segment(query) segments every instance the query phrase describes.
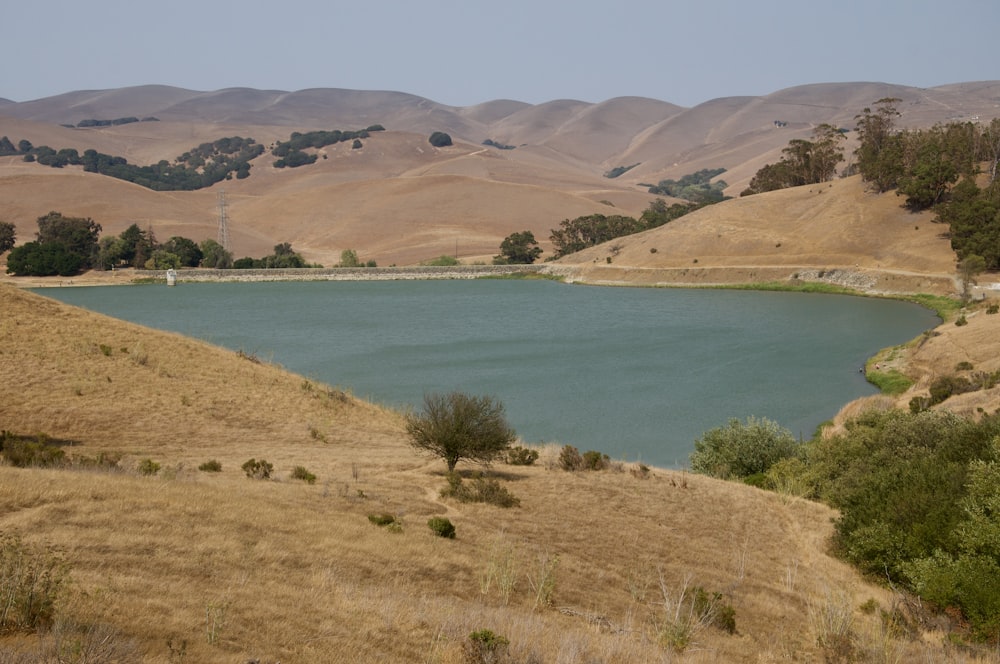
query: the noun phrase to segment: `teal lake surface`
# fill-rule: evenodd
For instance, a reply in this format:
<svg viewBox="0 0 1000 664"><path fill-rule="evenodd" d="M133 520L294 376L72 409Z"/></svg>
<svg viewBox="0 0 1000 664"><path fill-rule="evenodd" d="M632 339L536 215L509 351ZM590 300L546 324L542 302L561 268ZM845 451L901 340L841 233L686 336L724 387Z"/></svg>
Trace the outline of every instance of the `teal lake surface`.
<svg viewBox="0 0 1000 664"><path fill-rule="evenodd" d="M425 393L459 391L497 396L505 405L510 422L527 443L555 442L661 466L685 467L696 438L709 429L751 415L770 418L805 439L851 399L877 392L858 371L866 359L883 347L904 343L939 323L934 313L913 304L871 298L801 293L573 286L548 281L456 280L444 281L289 282L158 285L40 289L37 293L114 317L194 337L235 350L242 350L312 379L349 390L357 396L393 406L419 408Z"/></svg>

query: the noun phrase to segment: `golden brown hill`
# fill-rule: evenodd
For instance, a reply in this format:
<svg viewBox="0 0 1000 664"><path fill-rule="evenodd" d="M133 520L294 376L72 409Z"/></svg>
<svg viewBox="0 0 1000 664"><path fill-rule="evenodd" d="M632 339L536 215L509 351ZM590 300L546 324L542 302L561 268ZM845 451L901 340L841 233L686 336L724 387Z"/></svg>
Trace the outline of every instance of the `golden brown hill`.
<svg viewBox="0 0 1000 664"><path fill-rule="evenodd" d="M881 97L900 97L900 126L919 127L941 122L991 118L1000 82L978 82L923 89L880 83L835 83L800 86L763 96L716 99L688 110L659 100L624 96L595 104L565 99L534 105L502 99L464 108L450 107L407 93L322 89L289 92L240 88L203 92L160 86L75 92L30 102L5 104L0 111L0 135L56 148L95 149L143 165L172 160L200 144L228 136L251 137L267 147L296 131L358 129L381 123L389 131L376 133L355 151L348 143L324 148L316 165L277 170L269 153L255 160L249 179L228 181L198 192L153 192L67 167L61 171L23 162L19 156L0 157L0 198L5 220L16 223L21 243L34 237L36 219L54 209L71 216L90 216L113 235L135 222L164 239L179 233L197 240L218 237L217 200L222 189L230 196L229 230L236 256L265 256L278 243L289 242L309 260L332 266L348 248L381 265L409 264L457 253L464 262L489 261L508 234L530 229L546 251L550 232L564 219L595 213L639 215L653 199L647 185L707 168L726 168L727 193L737 195L761 166L777 160L790 139L809 138L817 124L830 123L851 130L854 116ZM109 120L125 117L154 118L159 120L81 129L67 128L88 119ZM432 131L448 131L456 145L436 150L426 140ZM614 168L635 166L616 179L603 176ZM484 146L487 138L513 149Z"/></svg>
<svg viewBox="0 0 1000 664"><path fill-rule="evenodd" d="M892 652L905 659L942 657L939 638L902 642L879 632L876 620L858 608L871 599L887 610L893 599L826 552L833 513L820 505L685 473L655 469L644 479L635 467L584 473L558 471L552 449L536 467L498 466L492 471L522 502L514 509L441 500L444 463L417 455L406 445L400 416L247 356L102 317L0 283L0 428L76 440L69 455L123 454L120 471L0 468L0 530L33 544L58 546L71 564L73 584L59 609L56 636L70 638L68 621L88 629L90 642L105 637L128 651L127 661L172 662L183 648L188 662L462 661L462 643L473 630L488 629L505 636L517 661L819 661L819 641L836 615L849 616L864 653ZM682 641L671 601L695 587L721 593L735 611L735 634L711 627L693 629L685 656L677 657L669 644ZM251 457L272 461L276 471L272 481L249 480L238 466ZM431 515L446 515L459 529L454 541L434 537L424 524ZM370 524L367 515L385 512L402 519L402 532L389 532ZM319 476L314 485L292 479L290 471L299 464ZM39 641L9 635L0 646L38 648ZM143 476L134 471L145 458L162 465L157 476ZM537 603L537 586L554 578L551 603ZM222 473L198 472L195 467L213 458L221 463Z"/></svg>

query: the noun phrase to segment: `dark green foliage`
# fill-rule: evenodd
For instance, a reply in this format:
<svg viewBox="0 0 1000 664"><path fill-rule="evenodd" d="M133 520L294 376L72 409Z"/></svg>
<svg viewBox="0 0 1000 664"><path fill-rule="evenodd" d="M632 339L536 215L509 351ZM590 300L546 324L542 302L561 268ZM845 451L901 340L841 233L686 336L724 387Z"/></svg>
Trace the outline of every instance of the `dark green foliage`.
<svg viewBox="0 0 1000 664"><path fill-rule="evenodd" d="M1000 312L1000 305L995 303L987 306L986 315L994 315Z"/></svg>
<svg viewBox="0 0 1000 664"><path fill-rule="evenodd" d="M162 245L163 250L178 257L181 267L198 267L201 263L203 256L202 250L197 243L190 239L179 236L173 236Z"/></svg>
<svg viewBox="0 0 1000 664"><path fill-rule="evenodd" d="M231 177L234 172L245 177L249 175L250 162L264 152L264 147L250 138L237 137L222 138L210 143L204 143L178 157L173 163L163 160L154 165L140 166L129 164L125 158L104 154L92 149L86 150L80 159L85 171L97 173L132 182L157 191L195 190L210 186Z"/></svg>
<svg viewBox="0 0 1000 664"><path fill-rule="evenodd" d="M535 461L539 458L539 454L538 450L526 448L522 446L513 446L507 450L505 460L508 465L533 465Z"/></svg>
<svg viewBox="0 0 1000 664"><path fill-rule="evenodd" d="M366 128L365 132L374 132L385 131L385 127L380 124L374 124Z"/></svg>
<svg viewBox="0 0 1000 664"><path fill-rule="evenodd" d="M951 245L961 261L974 254L983 258L985 270L1000 270L1000 183L995 183L984 189L980 189L972 178L963 178L954 188L945 202L935 207L938 222L948 224L950 233Z"/></svg>
<svg viewBox="0 0 1000 664"><path fill-rule="evenodd" d="M783 151L783 155L780 161L774 164L767 164L756 173L749 185L740 195L745 196L786 188L829 181L835 174L837 165L843 160L843 148L838 144L846 139L843 132L828 124L821 124L813 131L813 140L793 139Z"/></svg>
<svg viewBox="0 0 1000 664"><path fill-rule="evenodd" d="M428 140L431 145L435 147L444 147L453 145L452 138L446 133L438 131L434 131L430 136Z"/></svg>
<svg viewBox="0 0 1000 664"><path fill-rule="evenodd" d="M67 444L67 441L54 441L44 434L39 434L35 436L22 436L3 430L0 434L0 452L10 465L23 468L60 466L65 463L65 453L59 444Z"/></svg>
<svg viewBox="0 0 1000 664"><path fill-rule="evenodd" d="M206 268L227 269L233 267L233 260L232 255L229 251L225 250L223 246L215 240L211 239L206 239L199 245L203 255L202 262L202 267Z"/></svg>
<svg viewBox="0 0 1000 664"><path fill-rule="evenodd" d="M599 471L608 468L610 464L610 457L606 454L591 450L583 453L582 460L583 468L587 470Z"/></svg>
<svg viewBox="0 0 1000 664"><path fill-rule="evenodd" d="M650 204L640 217L640 225L643 230L659 227L689 213L700 206L691 203L689 204L675 203L668 206L663 199L657 198ZM656 253L656 249L652 248L650 253Z"/></svg>
<svg viewBox="0 0 1000 664"><path fill-rule="evenodd" d="M301 150L294 149L290 151L283 157L274 162L275 168L296 168L302 166L311 164L317 162L318 154L309 154Z"/></svg>
<svg viewBox="0 0 1000 664"><path fill-rule="evenodd" d="M304 258L293 250L290 243L282 243L274 247L274 253L259 259L245 257L237 260L231 265L235 269L274 269L303 268L308 266Z"/></svg>
<svg viewBox="0 0 1000 664"><path fill-rule="evenodd" d="M488 629L471 632L468 638L463 644L463 661L468 664L498 664L508 661L509 640L504 637L495 633Z"/></svg>
<svg viewBox="0 0 1000 664"><path fill-rule="evenodd" d="M903 136L895 131L895 121L900 115L895 106L902 100L895 98L884 98L875 102L875 111L867 107L855 117L860 144L855 151L858 169L863 179L867 182L878 192L884 192L894 188L903 172Z"/></svg>
<svg viewBox="0 0 1000 664"><path fill-rule="evenodd" d="M374 514L368 514L368 520L373 524L380 527L387 526L396 522L396 519L394 515L386 513L380 513Z"/></svg>
<svg viewBox="0 0 1000 664"><path fill-rule="evenodd" d="M487 139L482 142L483 146L484 145L496 148L502 150L513 150L516 146L504 144L498 142L491 139Z"/></svg>
<svg viewBox="0 0 1000 664"><path fill-rule="evenodd" d="M159 472L161 465L148 458L139 463L138 472L142 475L155 475Z"/></svg>
<svg viewBox="0 0 1000 664"><path fill-rule="evenodd" d="M448 477L448 486L440 492L443 497L452 497L464 503L486 503L505 508L520 506L520 500L516 497L496 479L484 477L481 472L473 476L471 483L465 483L457 472L449 472Z"/></svg>
<svg viewBox="0 0 1000 664"><path fill-rule="evenodd" d="M255 479L269 479L273 470L273 465L265 460L258 460L251 458L241 466L248 478Z"/></svg>
<svg viewBox="0 0 1000 664"><path fill-rule="evenodd" d="M292 479L302 480L309 484L314 484L316 480L316 475L312 473L302 466L295 466L291 474Z"/></svg>
<svg viewBox="0 0 1000 664"><path fill-rule="evenodd" d="M1000 609L997 568L1000 561L1000 499L995 488L1000 484L1000 449L996 442L1000 433L1000 415L989 415L976 422L944 411L917 409L916 414L901 411L867 412L847 424L845 433L827 438L818 438L807 444L800 474L813 494L839 510L835 542L841 555L867 573L902 585L943 607L954 606L961 610L979 636L1000 637Z"/></svg>
<svg viewBox="0 0 1000 664"><path fill-rule="evenodd" d="M571 220L567 219L560 223L560 228L551 230L550 240L556 248L554 257L558 258L616 238L643 230L642 226L639 221L631 217L620 215L607 216L602 214L592 214Z"/></svg>
<svg viewBox="0 0 1000 664"><path fill-rule="evenodd" d="M133 116L117 118L112 120L90 119L83 120L77 123L76 128L82 128L116 126L144 121L155 121L157 118L147 117L142 120Z"/></svg>
<svg viewBox="0 0 1000 664"><path fill-rule="evenodd" d="M538 245L531 231L525 231L512 233L503 240L500 246L500 255L494 257L493 264L529 264L534 263L542 253L542 249Z"/></svg>
<svg viewBox="0 0 1000 664"><path fill-rule="evenodd" d="M639 165L638 163L627 166L619 166L615 167L604 173L605 178L613 179L618 177ZM651 192L649 193L660 193L658 192Z"/></svg>
<svg viewBox="0 0 1000 664"><path fill-rule="evenodd" d="M680 180L667 179L661 181L656 185L649 187L648 193L685 199L697 204L705 204L718 202L724 199L722 191L728 185L723 181L711 182L712 178L725 172L726 168L718 168L714 169L703 169L694 173L682 176Z"/></svg>
<svg viewBox="0 0 1000 664"><path fill-rule="evenodd" d="M677 203L668 206L663 199L655 199L638 219L622 215L612 215L594 214L560 222L560 228L552 230L549 238L555 247L554 259L624 236L661 226L709 203L708 202L683 204Z"/></svg>
<svg viewBox="0 0 1000 664"><path fill-rule="evenodd" d="M750 417L744 423L732 418L726 426L709 430L695 441L695 450L690 456L692 471L725 479L745 479L763 473L780 460L797 456L800 452L799 445L790 432L769 419Z"/></svg>
<svg viewBox="0 0 1000 664"><path fill-rule="evenodd" d="M58 601L68 580L68 566L60 556L52 551L26 545L18 537L7 534L0 538L0 633L15 631L33 632L50 628L54 620Z"/></svg>
<svg viewBox="0 0 1000 664"><path fill-rule="evenodd" d="M456 531L455 526L451 523L449 519L442 517L433 517L428 520L428 527L439 537L450 539L454 539L456 535Z"/></svg>
<svg viewBox="0 0 1000 664"><path fill-rule="evenodd" d="M220 462L214 459L213 459L199 465L198 469L203 472L222 472L222 466Z"/></svg>
<svg viewBox="0 0 1000 664"><path fill-rule="evenodd" d="M352 144L352 149L360 149L364 146L363 145L362 141L359 139L355 139Z"/></svg>
<svg viewBox="0 0 1000 664"><path fill-rule="evenodd" d="M29 242L12 250L8 259L8 272L20 276L72 276L92 266L98 255L98 238L102 227L89 218L66 217L55 211L37 219L39 229L36 242Z"/></svg>
<svg viewBox="0 0 1000 664"><path fill-rule="evenodd" d="M502 403L492 397L467 395L459 392L453 392L445 395L433 394L425 395L423 412L407 414L406 428L411 444L417 449L433 453L446 461L449 472L453 471L458 461L462 459L488 463L504 453L517 436L506 420Z"/></svg>
<svg viewBox="0 0 1000 664"><path fill-rule="evenodd" d="M18 150L6 135L0 137L0 156L9 156L18 154Z"/></svg>
<svg viewBox="0 0 1000 664"><path fill-rule="evenodd" d="M30 242L13 249L8 257L7 264L7 271L16 276L72 276L80 273L83 261L79 256L67 250L65 246L60 243L41 244L36 242Z"/></svg>

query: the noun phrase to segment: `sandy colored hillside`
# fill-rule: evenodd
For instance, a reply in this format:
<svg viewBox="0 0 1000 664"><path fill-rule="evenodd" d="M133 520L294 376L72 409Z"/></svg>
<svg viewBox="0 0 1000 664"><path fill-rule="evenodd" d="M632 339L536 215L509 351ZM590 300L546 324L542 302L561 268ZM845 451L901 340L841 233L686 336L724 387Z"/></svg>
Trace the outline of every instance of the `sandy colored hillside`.
<svg viewBox="0 0 1000 664"><path fill-rule="evenodd" d="M330 388L204 343L119 322L0 284L0 428L73 439L70 455L122 454L121 472L0 468L0 528L34 545L55 544L71 563L73 583L61 610L63 635L69 621L132 653L126 661L174 662L182 643L188 660L202 662L461 661L462 643L470 632L486 628L506 636L518 661L817 661L824 614L840 610L852 614L859 642L870 653L887 649L907 658L940 658L940 636L928 634L924 642L887 640L858 606L871 599L888 610L894 599L828 554L832 512L818 505L684 473L654 469L647 479L623 469L575 474L556 469L553 449L533 467L496 466L494 474L521 500L520 507L507 510L440 499L443 463L417 454L406 445L401 415L363 403ZM694 586L722 593L735 610L735 634L708 627L694 631L684 657L668 647L669 603ZM268 459L276 469L272 481L250 481L238 467L250 457ZM459 529L455 541L434 538L424 524L431 515L446 515ZM368 523L367 514L387 512L402 519L402 533L389 533ZM545 565L554 565L551 605L535 603ZM509 569L509 593L484 580L490 570ZM313 485L289 477L298 464L318 475ZM134 471L145 458L162 465L156 477ZM218 475L195 470L210 458L223 465ZM0 646L39 646L7 636Z"/></svg>
<svg viewBox="0 0 1000 664"><path fill-rule="evenodd" d="M819 123L852 128L854 115L884 96L900 97L900 126L917 127L950 121L993 118L1000 89L999 82L978 82L923 89L880 83L833 83L801 86L758 97L724 97L687 109L659 100L623 97L596 103L560 99L537 105L502 99L460 109L404 93L322 89L289 92L240 88L203 92L160 86L74 92L29 102L5 104L0 111L0 135L56 148L95 149L142 165L173 159L197 145L227 136L252 137L266 147L296 131L363 128L378 123L389 129L366 140L360 151L343 144L322 149L323 158L312 166L278 171L269 154L255 160L249 180L225 182L200 192L139 192L110 178L82 175L78 166L57 170L0 156L0 199L4 220L16 223L21 242L34 236L36 218L53 210L94 219L114 235L134 222L165 239L178 232L198 240L218 236L217 200L221 189L231 196L230 232L236 256L263 256L279 243L290 242L310 260L331 265L347 247L382 265L409 264L456 253L466 262L490 260L508 234L530 229L545 250L550 232L564 219L591 213L640 214L653 199L643 186L708 168L726 168L727 193L737 195L761 166L777 160L790 139L808 138ZM86 119L112 119L130 116L160 120L89 129L66 128ZM449 131L456 145L436 150L426 141L431 131ZM636 166L613 180L603 175L616 166ZM508 151L482 145L486 138L514 147Z"/></svg>

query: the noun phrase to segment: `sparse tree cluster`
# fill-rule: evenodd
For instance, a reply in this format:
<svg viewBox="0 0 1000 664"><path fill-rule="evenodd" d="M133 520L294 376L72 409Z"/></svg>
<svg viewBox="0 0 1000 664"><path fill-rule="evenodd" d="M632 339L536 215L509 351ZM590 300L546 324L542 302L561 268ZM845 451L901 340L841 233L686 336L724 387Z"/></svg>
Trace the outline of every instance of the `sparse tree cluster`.
<svg viewBox="0 0 1000 664"><path fill-rule="evenodd" d="M779 162L766 165L755 174L747 188L739 195L746 196L785 188L829 181L835 176L837 166L843 159L843 148L840 144L845 140L844 132L833 126L828 124L821 124L813 131L813 140L793 139L782 152L783 156Z"/></svg>

